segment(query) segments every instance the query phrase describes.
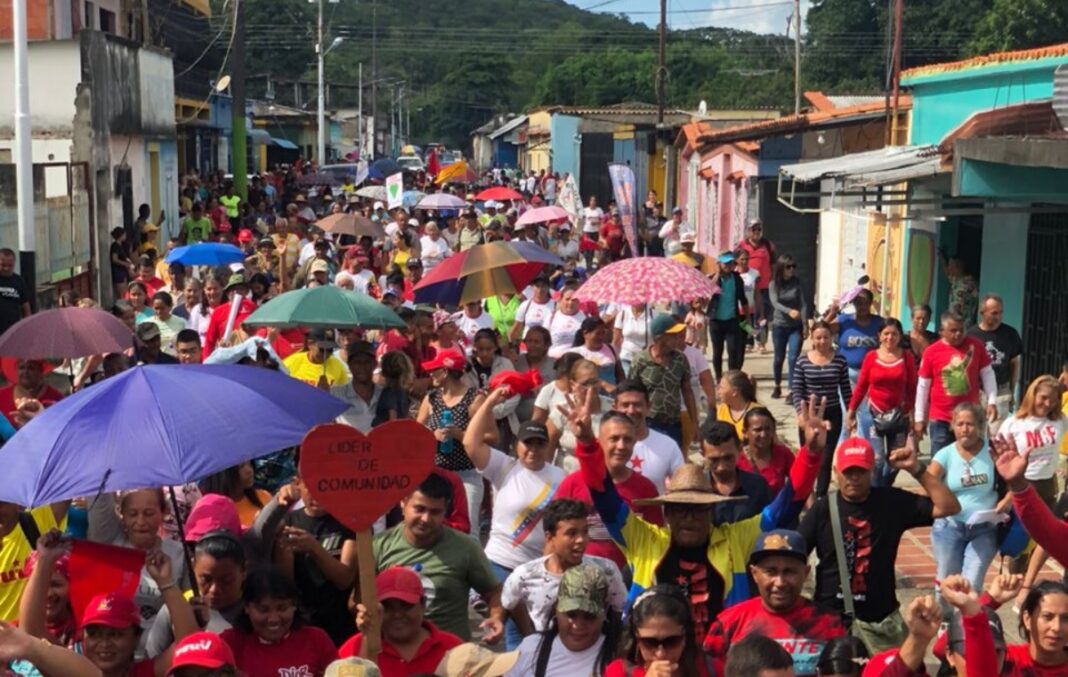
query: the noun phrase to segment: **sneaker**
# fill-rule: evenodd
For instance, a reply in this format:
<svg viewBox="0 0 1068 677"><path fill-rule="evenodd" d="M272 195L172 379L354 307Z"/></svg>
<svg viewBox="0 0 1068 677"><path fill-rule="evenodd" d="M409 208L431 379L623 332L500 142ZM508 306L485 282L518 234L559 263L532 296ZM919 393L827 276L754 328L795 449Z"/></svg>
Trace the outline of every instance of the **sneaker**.
<svg viewBox="0 0 1068 677"><path fill-rule="evenodd" d="M776 385L773 390L771 396L774 399L780 399L782 396L781 386Z"/></svg>

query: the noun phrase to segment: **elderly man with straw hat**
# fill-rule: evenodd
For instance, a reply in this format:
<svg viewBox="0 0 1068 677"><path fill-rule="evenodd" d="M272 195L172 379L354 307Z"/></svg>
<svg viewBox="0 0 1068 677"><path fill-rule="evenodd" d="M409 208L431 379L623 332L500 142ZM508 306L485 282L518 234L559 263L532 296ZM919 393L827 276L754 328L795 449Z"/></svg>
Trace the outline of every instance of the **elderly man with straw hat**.
<svg viewBox="0 0 1068 677"><path fill-rule="evenodd" d="M826 442L827 426L823 418L826 401L818 402L813 398L802 407L800 419L805 432L805 445L798 453L782 492L759 515L731 524L714 524L713 507L716 503L737 498L716 494L704 469L694 464L683 465L672 475L666 494L654 499L643 499L641 503L663 505L667 527L652 525L631 511L621 498L607 475L600 441L594 437L590 423L590 402L578 404L569 399L567 407L561 407L578 442L576 452L595 507L613 539L621 548L634 571L631 598L658 582L678 584L690 597L699 637L721 610L750 598L745 566L760 533L794 522L813 487Z"/></svg>

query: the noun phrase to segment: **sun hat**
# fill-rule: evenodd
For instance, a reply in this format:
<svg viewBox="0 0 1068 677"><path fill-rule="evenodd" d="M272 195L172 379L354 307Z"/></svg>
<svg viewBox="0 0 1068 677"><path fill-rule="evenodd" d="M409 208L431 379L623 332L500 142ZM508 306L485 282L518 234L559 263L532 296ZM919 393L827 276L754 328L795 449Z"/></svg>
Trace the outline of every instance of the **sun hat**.
<svg viewBox="0 0 1068 677"><path fill-rule="evenodd" d="M681 244L691 244L696 242L696 235L690 231L682 233L679 240Z"/></svg>
<svg viewBox="0 0 1068 677"><path fill-rule="evenodd" d="M727 501L744 500L743 496L724 496L714 492L707 472L700 466L690 463L685 463L673 473L668 484L669 488L667 492L654 498L632 500L633 505L660 505L675 504L698 505L711 505Z"/></svg>
<svg viewBox="0 0 1068 677"><path fill-rule="evenodd" d="M161 338L161 331L158 324L146 321L137 326L136 331L137 338L142 342L146 342Z"/></svg>
<svg viewBox="0 0 1068 677"><path fill-rule="evenodd" d="M240 273L235 273L230 276L224 289L224 293L229 292L231 288L238 286L248 286L248 283L244 275Z"/></svg>
<svg viewBox="0 0 1068 677"><path fill-rule="evenodd" d="M187 636L176 644L171 664L167 674L169 676L175 673L178 669L186 667L199 667L213 670L229 666L236 667L236 661L232 651L226 642L221 639L217 634L209 632L199 632Z"/></svg>
<svg viewBox="0 0 1068 677"><path fill-rule="evenodd" d="M457 646L447 652L435 670L434 675L438 677L456 677L460 675L467 677L501 677L514 667L519 658L519 652L497 653L483 646L473 643L466 643Z"/></svg>
<svg viewBox="0 0 1068 677"><path fill-rule="evenodd" d="M332 661L327 667L324 673L324 677L381 677L381 672L378 666L372 661L358 657L349 657Z"/></svg>
<svg viewBox="0 0 1068 677"><path fill-rule="evenodd" d="M327 261L321 259L317 259L312 261L309 271L311 274L320 273L329 273L329 265Z"/></svg>

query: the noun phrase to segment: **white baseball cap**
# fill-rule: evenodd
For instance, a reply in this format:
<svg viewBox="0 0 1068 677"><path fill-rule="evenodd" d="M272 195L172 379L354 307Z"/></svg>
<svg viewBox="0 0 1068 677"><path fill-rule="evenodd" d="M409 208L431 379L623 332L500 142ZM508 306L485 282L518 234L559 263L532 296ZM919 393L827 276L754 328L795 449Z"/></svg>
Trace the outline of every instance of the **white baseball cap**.
<svg viewBox="0 0 1068 677"><path fill-rule="evenodd" d="M373 205L373 209L375 210L384 209L384 203L380 201L376 201Z"/></svg>

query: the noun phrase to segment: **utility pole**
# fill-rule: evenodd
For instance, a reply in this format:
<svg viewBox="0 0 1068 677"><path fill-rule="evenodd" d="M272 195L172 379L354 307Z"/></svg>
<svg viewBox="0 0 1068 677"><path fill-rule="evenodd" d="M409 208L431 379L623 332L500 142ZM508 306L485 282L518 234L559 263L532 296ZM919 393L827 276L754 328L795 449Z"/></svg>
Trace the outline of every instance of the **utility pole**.
<svg viewBox="0 0 1068 677"><path fill-rule="evenodd" d="M800 0L794 0L793 12L795 39L794 50L795 61L794 70L795 84L794 82L795 106L794 113L799 115L801 108L801 73L800 69L801 53L801 13Z"/></svg>
<svg viewBox="0 0 1068 677"><path fill-rule="evenodd" d="M371 148L371 152L372 158L377 152L377 131L378 127L377 106L377 83L378 79L377 62L377 2L373 2L372 7L372 69L371 112L372 125Z"/></svg>
<svg viewBox="0 0 1068 677"><path fill-rule="evenodd" d="M658 126L663 125L664 121L666 86L666 30L667 0L660 0L660 18L659 33L658 56L658 66L656 76L656 91L658 111Z"/></svg>
<svg viewBox="0 0 1068 677"><path fill-rule="evenodd" d="M899 109L900 87L900 77L902 62L902 52L903 10L904 0L896 0L894 15L895 27L893 49L894 55L892 85L892 107L891 118L887 126L888 132L888 144L897 145L896 130Z"/></svg>
<svg viewBox="0 0 1068 677"><path fill-rule="evenodd" d="M247 200L247 179L248 171L245 82L245 46L242 2L235 2L233 48L233 61L231 81L232 107L232 171L235 194Z"/></svg>
<svg viewBox="0 0 1068 677"><path fill-rule="evenodd" d="M363 138L364 134L363 125L363 92L362 61L358 65L358 114L357 118L358 122L357 131L357 151L359 160L364 160L364 147Z"/></svg>
<svg viewBox="0 0 1068 677"><path fill-rule="evenodd" d="M35 258L36 238L34 215L33 189L32 134L29 99L27 11L27 0L13 0L12 7L14 61L15 133L16 189L19 259L19 270L30 296L31 308L35 311L37 307L36 262Z"/></svg>
<svg viewBox="0 0 1068 677"><path fill-rule="evenodd" d="M320 167L326 164L325 149L325 119L324 64L325 49L323 43L323 0L318 0L318 35L316 47L318 71L317 131L317 161Z"/></svg>

